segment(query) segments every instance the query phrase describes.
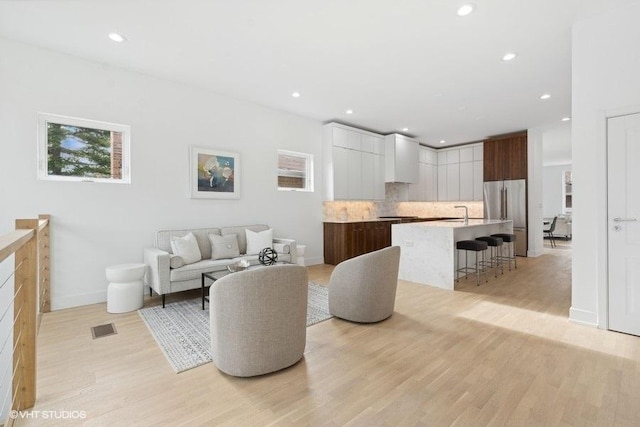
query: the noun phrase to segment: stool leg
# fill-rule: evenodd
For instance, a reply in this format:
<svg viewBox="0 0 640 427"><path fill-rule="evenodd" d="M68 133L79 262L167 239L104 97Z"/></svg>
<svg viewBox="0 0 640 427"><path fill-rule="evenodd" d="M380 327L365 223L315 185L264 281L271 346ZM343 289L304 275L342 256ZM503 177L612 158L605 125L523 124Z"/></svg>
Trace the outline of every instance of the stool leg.
<svg viewBox="0 0 640 427"><path fill-rule="evenodd" d="M475 256L475 265L476 281L478 287L480 284L480 277L478 253L476 251Z"/></svg>
<svg viewBox="0 0 640 427"><path fill-rule="evenodd" d="M482 253L482 257L484 268L483 272L484 272L485 279L485 283L488 283L487 267L486 260L486 254L487 250L483 250Z"/></svg>
<svg viewBox="0 0 640 427"><path fill-rule="evenodd" d="M469 279L468 278L468 252L470 251L465 250L465 280Z"/></svg>
<svg viewBox="0 0 640 427"><path fill-rule="evenodd" d="M459 257L460 259L459 253L460 255L460 251L458 248L456 251L456 259L455 270L456 282L459 282L459 278L460 270L459 272L460 266L460 262Z"/></svg>
<svg viewBox="0 0 640 427"><path fill-rule="evenodd" d="M513 248L513 256L515 269L517 269L517 258L515 254L515 242L512 242Z"/></svg>

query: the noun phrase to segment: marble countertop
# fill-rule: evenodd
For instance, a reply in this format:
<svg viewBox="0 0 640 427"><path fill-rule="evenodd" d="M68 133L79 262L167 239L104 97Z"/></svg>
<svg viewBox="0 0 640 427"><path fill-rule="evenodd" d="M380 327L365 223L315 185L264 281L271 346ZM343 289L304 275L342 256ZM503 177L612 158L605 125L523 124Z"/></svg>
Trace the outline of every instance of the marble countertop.
<svg viewBox="0 0 640 427"><path fill-rule="evenodd" d="M431 227L446 228L460 228L480 226L492 224L499 224L513 222L510 220L501 220L479 219L470 219L466 222L462 219L456 219L452 220L432 221L410 223L394 224L397 226Z"/></svg>
<svg viewBox="0 0 640 427"><path fill-rule="evenodd" d="M363 219L341 220L323 220L323 223L350 223L373 222L397 222L404 221L408 223L411 222L419 222L423 221L428 222L437 221L443 219L440 217L434 217L430 218L426 217L396 217L394 218L379 218Z"/></svg>

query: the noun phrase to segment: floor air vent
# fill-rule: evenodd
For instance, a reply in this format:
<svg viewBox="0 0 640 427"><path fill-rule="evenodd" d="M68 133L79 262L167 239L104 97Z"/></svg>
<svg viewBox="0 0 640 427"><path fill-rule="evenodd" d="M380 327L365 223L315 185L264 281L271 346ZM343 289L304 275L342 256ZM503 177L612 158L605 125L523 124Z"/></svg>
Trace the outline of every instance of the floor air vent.
<svg viewBox="0 0 640 427"><path fill-rule="evenodd" d="M112 322L108 324L105 324L91 327L91 332L94 339L100 338L111 335L117 334L115 326Z"/></svg>

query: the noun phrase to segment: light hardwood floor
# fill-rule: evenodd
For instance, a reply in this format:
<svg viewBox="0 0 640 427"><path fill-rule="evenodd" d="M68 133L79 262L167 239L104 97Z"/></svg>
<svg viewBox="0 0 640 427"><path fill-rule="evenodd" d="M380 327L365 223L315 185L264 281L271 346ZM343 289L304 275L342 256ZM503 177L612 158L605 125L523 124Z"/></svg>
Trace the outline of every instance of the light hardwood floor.
<svg viewBox="0 0 640 427"><path fill-rule="evenodd" d="M87 418L80 421L31 419L18 420L17 425L159 426L170 425L363 425L481 426L485 425L640 426L640 338L573 324L568 321L570 302L570 250L549 250L539 258L519 258L519 268L477 288L471 279L453 292L399 281L395 314L385 322L369 325L354 324L334 318L308 328L305 358L293 367L271 375L249 379L234 378L220 373L212 363L175 375L138 314L109 315L104 304L53 312L44 316L38 346L38 410L86 410ZM91 339L90 327L114 321L119 334L95 340ZM333 267L317 266L310 268L310 279L326 284ZM147 299L147 304L156 304L159 298Z"/></svg>

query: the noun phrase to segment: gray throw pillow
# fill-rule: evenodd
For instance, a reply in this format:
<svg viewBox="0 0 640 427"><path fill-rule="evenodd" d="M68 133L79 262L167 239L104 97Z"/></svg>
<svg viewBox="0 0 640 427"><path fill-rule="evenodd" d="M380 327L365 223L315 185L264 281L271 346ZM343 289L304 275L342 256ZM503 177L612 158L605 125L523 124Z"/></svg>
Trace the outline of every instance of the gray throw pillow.
<svg viewBox="0 0 640 427"><path fill-rule="evenodd" d="M236 234L230 234L222 236L219 235L209 234L209 239L211 243L212 250L211 251L212 255L211 258L212 260L233 258L239 256L239 247Z"/></svg>

